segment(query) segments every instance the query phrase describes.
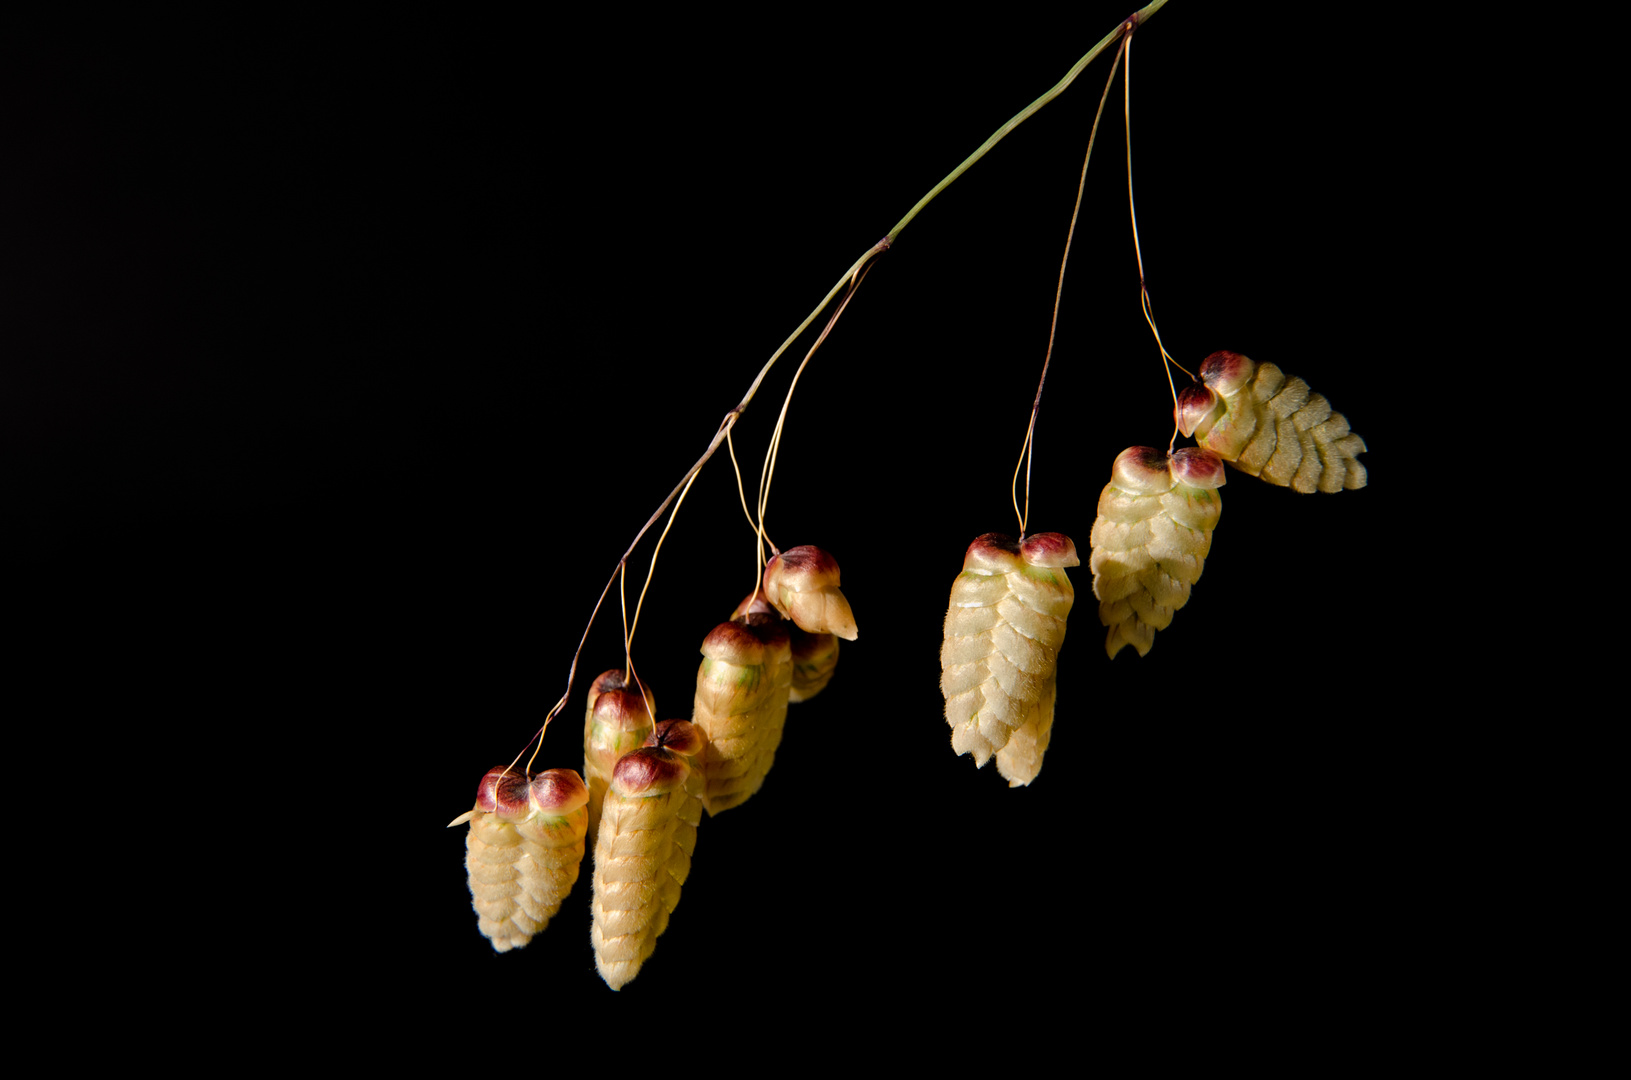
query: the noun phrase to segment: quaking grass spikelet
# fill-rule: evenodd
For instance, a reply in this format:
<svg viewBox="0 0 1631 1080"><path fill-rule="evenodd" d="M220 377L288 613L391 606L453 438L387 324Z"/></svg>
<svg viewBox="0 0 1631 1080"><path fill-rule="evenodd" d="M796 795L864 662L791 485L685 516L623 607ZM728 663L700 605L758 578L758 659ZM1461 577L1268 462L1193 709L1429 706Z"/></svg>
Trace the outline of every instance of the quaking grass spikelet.
<svg viewBox="0 0 1631 1080"><path fill-rule="evenodd" d="M966 553L963 571L954 582L944 628L941 683L955 752L972 755L978 767L996 755L999 772L1014 786L1026 785L1037 776L1051 735L1055 699L1056 663L1075 593L1064 568L1080 564L1072 541L1059 533L1042 533L1020 541L992 532L975 539Z"/></svg>
<svg viewBox="0 0 1631 1080"><path fill-rule="evenodd" d="M690 870L702 808L698 797L702 786L688 759L702 747L700 739L690 722L675 720L660 722L645 746L620 758L607 791L595 849L592 940L598 971L614 991L633 979L654 950L656 939L665 931Z"/></svg>
<svg viewBox="0 0 1631 1080"><path fill-rule="evenodd" d="M575 770L553 769L529 777L517 771L494 767L481 779L475 808L453 822L468 821L466 868L480 931L499 953L523 946L546 927L576 882L585 850L588 789Z"/></svg>
<svg viewBox="0 0 1631 1080"><path fill-rule="evenodd" d="M589 690L584 733L585 777L589 792L588 813L588 837L592 845L597 834L602 802L617 761L625 754L641 746L652 729L655 707L651 690L646 686L643 698L639 690L625 682L623 669L611 669L597 677Z"/></svg>
<svg viewBox="0 0 1631 1080"><path fill-rule="evenodd" d="M801 629L810 633L832 633L846 640L857 640L857 626L849 604L840 589L840 573L838 565L831 555L817 547L807 545L787 549L773 556L766 564L763 580L765 594L778 611Z"/></svg>
<svg viewBox="0 0 1631 1080"><path fill-rule="evenodd" d="M1174 612L1188 602L1191 586L1199 580L1222 505L1216 489L1226 481L1221 458L1209 448L1184 448L1171 454L1149 447L1131 447L1116 458L1110 483L1102 491L1092 532L1090 561L1101 621L1109 628L1105 648L1112 659L1127 644L1145 656L1152 646L1155 632L1170 625Z"/></svg>
<svg viewBox="0 0 1631 1080"><path fill-rule="evenodd" d="M704 640L697 678L693 718L704 744L696 762L704 781L703 803L710 815L735 807L758 791L773 763L785 723L792 679L790 637L780 618L763 614L748 614L715 627Z"/></svg>
<svg viewBox="0 0 1631 1080"><path fill-rule="evenodd" d="M1201 383L1188 386L1178 395L1177 418L1180 431L1247 473L1303 493L1364 488L1368 472L1356 457L1367 449L1363 440L1349 429L1348 421L1300 377L1285 375L1274 363L1259 364L1239 353L1220 351L1209 355L1200 367Z"/></svg>

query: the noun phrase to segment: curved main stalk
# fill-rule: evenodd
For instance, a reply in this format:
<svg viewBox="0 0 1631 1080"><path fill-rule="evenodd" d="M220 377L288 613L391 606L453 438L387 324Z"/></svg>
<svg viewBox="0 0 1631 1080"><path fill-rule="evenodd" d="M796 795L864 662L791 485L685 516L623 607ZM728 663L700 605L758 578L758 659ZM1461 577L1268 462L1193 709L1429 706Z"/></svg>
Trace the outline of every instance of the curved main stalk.
<svg viewBox="0 0 1631 1080"><path fill-rule="evenodd" d="M1068 88L1082 71L1108 47L1163 7L1167 0L1152 0L1109 32L1082 57L1058 83L1009 120L915 204L888 234L855 260L809 315L797 326L760 369L740 403L726 414L702 456L690 467L637 534L613 570L596 603L570 664L566 690L546 716L545 721L533 738L540 739L548 723L568 702L582 649L607 594L635 548L656 521L690 483L721 445L777 360L845 288L856 282L863 268L877 256L887 251L904 228L935 198L1012 131Z"/></svg>

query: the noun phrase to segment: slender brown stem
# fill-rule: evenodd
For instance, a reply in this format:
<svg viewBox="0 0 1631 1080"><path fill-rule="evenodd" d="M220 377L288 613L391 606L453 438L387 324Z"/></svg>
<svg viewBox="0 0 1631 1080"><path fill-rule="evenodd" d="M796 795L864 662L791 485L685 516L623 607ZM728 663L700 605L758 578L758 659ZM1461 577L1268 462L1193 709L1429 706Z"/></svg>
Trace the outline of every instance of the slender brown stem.
<svg viewBox="0 0 1631 1080"><path fill-rule="evenodd" d="M789 386L783 406L773 431L762 470L758 501L758 533L767 541L764 520L768 505L768 496L791 399L806 366L827 338L857 292L861 283L874 264L869 262L854 278L847 293L833 313L802 361ZM759 552L759 563L762 570L764 561L762 545ZM772 552L777 549L771 544Z"/></svg>
<svg viewBox="0 0 1631 1080"><path fill-rule="evenodd" d="M1080 177L1073 211L1067 231L1067 239L1061 261L1044 363L1019 461L1011 485L1011 496L1019 523L1019 539L1024 540L1028 522L1029 498L1035 427L1055 339L1065 272L1085 187L1085 178L1100 121L1122 56L1122 47L1118 47L1091 129ZM1018 475L1022 467L1026 476L1024 511L1020 510L1016 492ZM1131 28L1131 22L1125 28L1123 46L1130 40Z"/></svg>
<svg viewBox="0 0 1631 1080"><path fill-rule="evenodd" d="M1130 29L1125 44L1127 64L1123 74L1124 125L1126 144L1127 181L1129 200L1129 209L1139 277L1141 310L1156 340L1173 403L1174 428L1170 438L1168 452L1172 452L1178 432L1176 424L1177 412L1177 399L1174 381L1171 375L1171 367L1176 366L1193 380L1194 376L1173 358L1165 348L1154 320L1141 253L1133 191L1133 178L1130 127L1130 91L1132 35Z"/></svg>

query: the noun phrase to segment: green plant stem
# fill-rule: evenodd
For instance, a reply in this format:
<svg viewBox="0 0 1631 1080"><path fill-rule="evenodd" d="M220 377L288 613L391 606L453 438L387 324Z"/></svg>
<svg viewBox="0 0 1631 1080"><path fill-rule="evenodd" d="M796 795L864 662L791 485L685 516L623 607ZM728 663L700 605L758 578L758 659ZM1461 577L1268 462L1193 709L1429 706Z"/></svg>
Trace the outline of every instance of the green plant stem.
<svg viewBox="0 0 1631 1080"><path fill-rule="evenodd" d="M915 204L887 235L886 239L891 243L913 218L947 187L1012 131L1069 87L1083 70L1106 48L1123 35L1128 21L1139 25L1166 4L1166 0L1153 0L1105 36L1076 63L1058 83L1005 123L950 173Z"/></svg>

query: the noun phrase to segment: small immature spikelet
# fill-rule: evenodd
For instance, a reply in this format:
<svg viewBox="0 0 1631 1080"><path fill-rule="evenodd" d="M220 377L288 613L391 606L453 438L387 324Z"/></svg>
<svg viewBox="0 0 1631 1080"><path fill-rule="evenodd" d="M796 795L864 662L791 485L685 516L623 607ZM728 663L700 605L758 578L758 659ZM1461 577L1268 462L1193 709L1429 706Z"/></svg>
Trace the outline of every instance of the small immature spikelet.
<svg viewBox="0 0 1631 1080"><path fill-rule="evenodd" d="M976 539L966 553L963 571L954 582L944 628L941 683L955 752L972 754L978 767L995 755L999 773L1016 786L1028 784L1038 774L1051 734L1055 698L1056 662L1075 594L1064 568L1080 564L1072 540L1058 533L1040 533L1021 542L992 532Z"/></svg>
<svg viewBox="0 0 1631 1080"><path fill-rule="evenodd" d="M1199 578L1222 507L1216 489L1226 481L1221 457L1209 448L1185 448L1170 454L1148 447L1132 447L1120 453L1113 466L1112 479L1101 494L1092 533L1090 561L1101 621L1109 628L1105 647L1112 658L1129 643L1143 656L1151 649L1155 631L1169 626L1174 612L1187 602L1191 587Z"/></svg>
<svg viewBox="0 0 1631 1080"><path fill-rule="evenodd" d="M584 733L585 777L589 792L588 813L588 835L591 847L597 834L602 801L617 761L626 753L641 746L652 727L655 714L654 699L648 686L642 693L625 682L623 669L611 669L597 677L589 690Z"/></svg>
<svg viewBox="0 0 1631 1080"><path fill-rule="evenodd" d="M554 916L577 879L585 847L588 788L573 770L554 769L529 777L503 767L490 769L479 784L476 808L451 823L468 822L466 867L480 931L499 953L526 945Z"/></svg>
<svg viewBox="0 0 1631 1080"><path fill-rule="evenodd" d="M763 580L765 594L778 611L801 629L811 633L833 633L846 640L857 640L857 628L849 603L840 590L840 573L838 565L831 555L814 546L800 546L783 551L772 557L766 565Z"/></svg>
<svg viewBox="0 0 1631 1080"><path fill-rule="evenodd" d="M1351 432L1343 414L1333 412L1328 401L1297 376L1286 377L1274 363L1258 364L1238 352L1218 351L1206 358L1200 369L1201 383L1186 387L1179 395L1177 418L1180 431L1249 474L1303 493L1363 488L1367 480L1366 470L1356 457L1367 449L1363 440Z"/></svg>
<svg viewBox="0 0 1631 1080"><path fill-rule="evenodd" d="M739 805L759 789L771 767L785 723L792 679L792 664L789 634L780 618L763 614L748 614L715 627L702 644L703 660L698 670L693 719L704 743L696 764L704 779L703 803L710 816Z"/></svg>
<svg viewBox="0 0 1631 1080"><path fill-rule="evenodd" d="M689 873L701 814L700 779L686 760L701 748L701 739L689 722L674 720L661 722L643 747L620 758L607 792L595 850L592 937L598 971L614 991L633 979L652 952L679 900L681 888Z"/></svg>
<svg viewBox="0 0 1631 1080"><path fill-rule="evenodd" d="M837 635L830 633L809 633L788 622L793 669L789 700L791 704L808 700L820 692L831 680L838 662L839 642ZM732 614L733 619L748 613L779 614L765 597L762 589L758 589L743 600Z"/></svg>

